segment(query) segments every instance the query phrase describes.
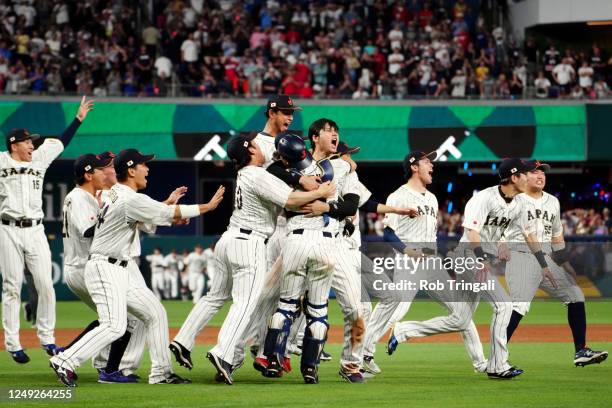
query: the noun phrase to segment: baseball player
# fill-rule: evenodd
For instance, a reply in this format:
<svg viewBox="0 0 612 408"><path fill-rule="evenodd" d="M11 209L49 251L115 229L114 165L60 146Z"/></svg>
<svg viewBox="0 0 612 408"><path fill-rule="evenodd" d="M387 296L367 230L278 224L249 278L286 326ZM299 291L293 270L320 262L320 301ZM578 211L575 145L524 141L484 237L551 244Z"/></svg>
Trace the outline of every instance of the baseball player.
<svg viewBox="0 0 612 408"><path fill-rule="evenodd" d="M404 171L407 182L390 195L387 200L388 205L393 206L417 208L419 216L411 218L405 215L387 214L384 220L386 241L399 243L398 249L411 256L437 257L437 228L438 200L426 187L433 182L433 161L437 157L435 152L428 154L421 151L409 152L404 161ZM398 321L407 313L417 290L405 292L401 297L401 301L383 301L378 303L368 323L364 361L364 369L373 374L378 374L381 370L374 361L375 343ZM475 371L484 373L487 364L476 327L470 318L465 329L461 333ZM445 281L451 278L447 271L436 267L430 268L421 267L410 280L417 282L419 278L429 281ZM450 291L445 288L444 290L427 290L429 295L448 309L451 313L459 307Z"/></svg>
<svg viewBox="0 0 612 408"><path fill-rule="evenodd" d="M253 141L260 147L265 158L264 168L268 169L273 174L292 187L300 188L306 191L311 191L317 189L320 181L319 177L302 175L297 172L289 172L281 165L271 166L276 148L275 141L277 136L282 132L286 132L293 121L293 114L302 109L296 105L288 95L274 95L268 100L265 113L267 120L263 131L259 132ZM267 321L274 311L278 301L278 296L281 268L273 267L280 255L280 248L287 234L285 216L281 212L276 224L276 230L267 244L268 274L266 278L266 291L261 297L255 310L251 325L247 330L242 343L249 341L255 344L252 349L255 359L254 367L260 371L266 370L267 362L263 353L263 343L267 329ZM244 350L239 347L234 365L241 365L244 359Z"/></svg>
<svg viewBox="0 0 612 408"><path fill-rule="evenodd" d="M309 192L292 191L291 187L264 169L265 158L259 146L253 142L255 134L233 138L228 144L228 155L234 162L238 170L233 213L227 230L222 236L216 246L213 261L215 265L216 277L210 292L200 300L192 310L172 343L171 348L178 360L184 360L182 364L193 367L189 354L194 346L196 336L230 297L233 302L220 331L217 345L206 355L225 382L231 385L235 349L237 343L243 336L264 285L267 266L265 244L274 231L277 217L283 207L297 207L320 198L326 198L335 193L335 187L330 183L323 184L319 189Z"/></svg>
<svg viewBox="0 0 612 408"><path fill-rule="evenodd" d="M601 362L607 359L608 351L595 351L586 346L586 319L584 294L575 280L576 273L569 261L569 254L566 252L562 226L559 200L554 196L544 191L546 183L546 172L550 169L550 165L536 161L527 164L532 170L527 172L527 186L525 191L516 197L525 201L523 218L534 224L535 234L544 254L546 262L553 277L553 281L543 278L541 265L530 249L522 231L517 228L508 228L504 234L509 251L505 251L503 258L506 262L506 278L513 301L513 311L507 331L508 341L529 309L531 301L535 295L537 289L541 288L552 296L563 301L567 308L568 322L572 332L575 347L574 362L575 366L584 366Z"/></svg>
<svg viewBox="0 0 612 408"><path fill-rule="evenodd" d="M88 256L99 208L107 197L106 193L117 181L112 161L115 156L112 152L105 152L99 155L83 155L75 161L75 178L77 185L65 198L63 210L64 272L66 282L71 290L90 307L95 310L95 306L89 294L84 277L84 269ZM143 353L146 334L144 325L135 317L128 313L128 329L122 337L114 341L110 347L102 350L94 359L94 366L99 372L99 383L122 383L137 382L139 377L134 374L140 362ZM182 187L175 190L165 202L167 204L174 204L184 195L186 188ZM140 242L137 236L131 246L130 254L133 260L140 256ZM95 320L67 347L72 345L88 332L99 325L99 321ZM140 279L140 273L136 264L131 262L128 266L130 272L135 273L135 279ZM152 233L155 229L150 226L139 225L139 229Z"/></svg>
<svg viewBox="0 0 612 408"><path fill-rule="evenodd" d="M172 249L170 253L164 257L164 263L165 271L164 276L165 284L164 286L166 290L165 293L166 299L177 299L179 296L180 268L179 265L181 261L176 249Z"/></svg>
<svg viewBox="0 0 612 408"><path fill-rule="evenodd" d="M164 274L166 265L165 261L164 256L161 252L161 248L155 248L153 253L146 256L146 260L150 263L151 277L151 287L155 295L161 300L165 299L165 278Z"/></svg>
<svg viewBox="0 0 612 408"><path fill-rule="evenodd" d="M96 306L99 317L99 326L88 332L71 347L53 357L49 363L62 383L72 387L76 386L75 369L101 349L123 335L127 327L127 311L142 320L146 328L151 360L150 384L176 384L191 382L173 374L168 350L168 326L166 313L160 302L147 287L140 273L136 274L128 266L132 262L131 247L137 235L139 224L170 225L215 209L222 199L224 188L220 187L209 203L197 205L167 205L136 192L146 187L148 172L147 162L153 159L153 155L145 156L133 148L122 151L113 161L119 183L109 189L108 200L100 213L84 274L87 289Z"/></svg>
<svg viewBox="0 0 612 408"><path fill-rule="evenodd" d="M527 227L522 222L520 200L514 200L515 196L525 189L526 178L525 174L530 168L528 164L519 159L514 158L504 160L499 166L498 171L500 184L478 192L466 204L463 223L464 233L455 252L457 256L462 256L480 261L480 265L469 271L456 275L456 281L463 284L478 282L482 283L491 270L491 264L498 255L498 244L504 232L511 224L518 223L522 230ZM447 316L434 318L423 322L403 322L395 325L387 345L389 354L393 353L399 343L414 337L421 337L436 334L465 330L471 322L473 313L479 302L480 296L484 296L494 309L490 327L491 347L487 367L487 376L492 379L510 379L522 374L524 371L508 364L508 353L506 331L512 310L511 299L497 279L490 275L487 281L493 284L481 291L467 290L454 290L457 297L456 308Z"/></svg>
<svg viewBox="0 0 612 408"><path fill-rule="evenodd" d="M201 298L204 290L205 279L204 274L206 266L206 261L207 259L203 252L203 248L199 243L194 247L194 251L188 254L184 261L187 267L188 285L194 304Z"/></svg>
<svg viewBox="0 0 612 408"><path fill-rule="evenodd" d="M361 240L359 228L354 225L359 223L357 211L354 217L342 219L340 224L342 237L340 241L338 258L342 261L335 264L331 286L342 309L344 316L344 340L339 373L344 380L353 383L362 383L366 381L362 372L364 336L371 311L371 302L362 302L361 289L362 257L360 252ZM417 215L416 209L395 207L379 203L371 199L371 193L358 179L356 172L357 164L352 160L351 155L359 151L359 147L350 148L345 142L338 142L336 149L342 160L346 161L357 179L357 193L359 197L359 207L366 211L387 214L391 213L413 217ZM329 204L318 201L303 207L312 214L321 214L329 212Z"/></svg>
<svg viewBox="0 0 612 408"><path fill-rule="evenodd" d="M54 336L55 318L55 294L51 277L51 255L42 220L44 216L42 208L42 196L45 172L50 165L61 153L71 140L82 122L93 107L93 102L83 97L79 106L76 117L59 138L47 138L36 150L33 143L40 135L31 134L25 129L15 129L7 133L6 138L7 151L0 153L0 269L2 275L2 317L5 341L5 347L15 362L22 364L31 361L19 342L19 327L20 295L26 266L32 275L38 296L36 319L37 333L42 346L50 356L58 352Z"/></svg>
<svg viewBox="0 0 612 408"><path fill-rule="evenodd" d="M322 118L310 125L308 133L314 147L311 158L322 161L311 163L302 170L303 174L320 176L322 180L331 179L338 185L338 189L329 206L329 212L323 215L312 214L308 216L292 214L288 221L288 235L281 249L282 271L280 297L277 310L272 316L265 342L264 352L268 360L268 366L264 375L271 377L279 377L283 370L281 361L284 357L287 337L299 306L300 297L306 293L303 309L307 320L301 358L301 372L305 382L309 384L318 384L318 371L319 357L327 336L327 303L333 270L336 264L343 261L339 256L339 223L337 218L355 215L360 197L353 192L357 190L357 179L355 174L350 172L350 165L342 160L326 160L330 155L336 152L338 140L338 126L331 120ZM342 203L337 202L338 197L343 197Z"/></svg>
<svg viewBox="0 0 612 408"><path fill-rule="evenodd" d="M206 248L203 253L205 258L206 269L204 274L205 280L205 285L203 295L211 288L213 280L214 280L216 271L212 262L212 260L214 253L215 244L213 243L210 247Z"/></svg>

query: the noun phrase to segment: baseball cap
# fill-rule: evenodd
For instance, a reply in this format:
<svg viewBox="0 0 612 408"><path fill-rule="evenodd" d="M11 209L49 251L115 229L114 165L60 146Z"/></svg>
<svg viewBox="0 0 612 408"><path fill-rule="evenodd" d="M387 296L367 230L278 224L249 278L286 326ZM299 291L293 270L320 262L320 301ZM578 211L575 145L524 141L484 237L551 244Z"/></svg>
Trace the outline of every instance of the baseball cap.
<svg viewBox="0 0 612 408"><path fill-rule="evenodd" d="M280 95L275 95L271 96L267 103L266 114L270 109L285 110L301 110L302 108L294 104L293 100L287 95L283 94L278 94Z"/></svg>
<svg viewBox="0 0 612 408"><path fill-rule="evenodd" d="M94 171L94 169L98 169L106 167L111 164L113 158L106 157L102 157L99 155L89 154L85 154L80 156L75 160L74 165L74 174L76 178L84 177L85 173L90 173Z"/></svg>
<svg viewBox="0 0 612 408"><path fill-rule="evenodd" d="M513 175L523 173L527 171L533 170L537 167L534 164L528 165L528 163L524 161L519 158L508 158L501 162L498 168L498 174L501 180L508 179Z"/></svg>
<svg viewBox="0 0 612 408"><path fill-rule="evenodd" d="M249 150L250 142L255 138L257 134L253 131L252 133L240 135L233 138L228 142L227 147L227 152L229 157L238 167L242 167L248 163L250 159L250 155Z"/></svg>
<svg viewBox="0 0 612 408"><path fill-rule="evenodd" d="M111 162L116 156L112 151L106 151L99 154L97 155L103 160L110 159Z"/></svg>
<svg viewBox="0 0 612 408"><path fill-rule="evenodd" d="M24 141L30 139L33 141L40 138L40 134L30 134L27 129L22 128L18 129L14 129L9 132L6 136L6 145L8 150L11 144L12 144Z"/></svg>
<svg viewBox="0 0 612 408"><path fill-rule="evenodd" d="M145 163L154 159L156 155L144 155L136 149L130 148L121 151L114 159L114 163L115 171L119 174L126 172L130 168L134 167L138 164Z"/></svg>
<svg viewBox="0 0 612 408"><path fill-rule="evenodd" d="M408 153L404 159L403 166L405 171L408 175L412 173L408 171L411 165L414 164L420 160L427 158L432 161L437 158L437 152L435 151L428 153L418 150L416 151L412 151Z"/></svg>
<svg viewBox="0 0 612 408"><path fill-rule="evenodd" d="M545 172L549 171L551 168L550 164L540 162L539 160L532 160L534 161L529 161L525 162L526 165L529 169L527 171L541 170Z"/></svg>
<svg viewBox="0 0 612 408"><path fill-rule="evenodd" d="M342 141L341 140L338 144L337 149L336 151L342 155L346 154L349 155L355 154L359 152L360 150L360 146L350 147L346 142Z"/></svg>

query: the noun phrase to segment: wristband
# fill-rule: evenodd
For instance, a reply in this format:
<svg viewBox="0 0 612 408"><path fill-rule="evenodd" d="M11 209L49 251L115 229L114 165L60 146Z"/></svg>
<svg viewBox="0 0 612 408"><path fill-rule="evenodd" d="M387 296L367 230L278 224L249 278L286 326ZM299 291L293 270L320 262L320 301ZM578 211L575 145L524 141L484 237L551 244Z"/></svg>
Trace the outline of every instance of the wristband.
<svg viewBox="0 0 612 408"><path fill-rule="evenodd" d="M200 212L199 205L195 204L197 205L179 205L179 207L181 214L181 218L185 219L186 218L192 218L196 217L200 215Z"/></svg>
<svg viewBox="0 0 612 408"><path fill-rule="evenodd" d="M548 267L544 254L540 249L539 251L535 252L534 255L542 269Z"/></svg>
<svg viewBox="0 0 612 408"><path fill-rule="evenodd" d="M481 246L478 246L472 249L474 253L477 257L482 259L486 259L487 257Z"/></svg>
<svg viewBox="0 0 612 408"><path fill-rule="evenodd" d="M569 261L569 253L566 248L562 248L564 249L557 250L553 250L551 257L556 263L560 265L564 263Z"/></svg>

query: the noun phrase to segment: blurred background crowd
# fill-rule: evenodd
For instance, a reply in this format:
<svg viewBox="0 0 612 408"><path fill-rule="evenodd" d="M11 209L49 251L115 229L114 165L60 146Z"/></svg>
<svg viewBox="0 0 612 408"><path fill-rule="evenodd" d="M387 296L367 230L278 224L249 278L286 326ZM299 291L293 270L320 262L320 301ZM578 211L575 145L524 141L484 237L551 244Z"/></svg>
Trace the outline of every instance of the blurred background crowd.
<svg viewBox="0 0 612 408"><path fill-rule="evenodd" d="M595 43L588 49L561 48L529 38L519 43L500 25L491 24L486 2L475 0L431 0L286 1L268 0L234 1L182 0L141 2L129 0L52 1L48 0L5 0L0 2L0 92L6 94L92 94L96 96L130 96L259 97L280 92L303 98L401 99L408 98L459 98L478 99L559 98L592 99L609 97L612 84L612 58Z"/></svg>

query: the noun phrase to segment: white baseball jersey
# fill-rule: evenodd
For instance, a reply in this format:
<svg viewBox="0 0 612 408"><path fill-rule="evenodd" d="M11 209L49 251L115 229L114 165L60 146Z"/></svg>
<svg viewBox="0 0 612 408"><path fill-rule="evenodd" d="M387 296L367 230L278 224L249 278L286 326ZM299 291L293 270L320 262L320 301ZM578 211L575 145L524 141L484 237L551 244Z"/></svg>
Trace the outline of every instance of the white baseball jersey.
<svg viewBox="0 0 612 408"><path fill-rule="evenodd" d="M405 184L401 186L388 197L386 204L390 206L406 208L413 208L418 211L419 216L412 218L395 214L386 214L383 223L386 227L393 229L400 240L406 244L413 243L417 244L417 247L422 248L424 243L435 243L437 239L437 226L438 204L437 198L430 192L420 193ZM436 249L434 244L431 249Z"/></svg>
<svg viewBox="0 0 612 408"><path fill-rule="evenodd" d="M184 260L184 261L187 266L189 274L201 274L206 265L207 257L203 252L199 253L195 251L189 254Z"/></svg>
<svg viewBox="0 0 612 408"><path fill-rule="evenodd" d="M464 218L462 226L479 232L482 244L482 248L487 252L497 255L497 243L501 240L505 240L504 235L505 230L514 222L520 222L521 204L520 200L513 199L508 202L502 195L500 186L492 186L481 191L472 196L466 205L464 212ZM466 231L459 242L469 242Z"/></svg>
<svg viewBox="0 0 612 408"><path fill-rule="evenodd" d="M262 167L256 166L246 166L238 171L234 203L234 209L229 223L229 227L241 228L255 231L268 237L272 235L276 227L276 222L279 214L286 203L293 189Z"/></svg>
<svg viewBox="0 0 612 408"><path fill-rule="evenodd" d="M129 260L132 255L132 245L137 237L138 222L144 223L169 226L173 222L175 207L156 201L145 195L141 194L122 184L116 184L109 190L108 200L99 214L99 218L91 248L90 253L112 257L121 260Z"/></svg>
<svg viewBox="0 0 612 408"><path fill-rule="evenodd" d="M22 162L14 160L8 152L0 152L0 217L17 220L23 218L30 219L42 219L44 216L42 208L42 200L43 182L46 171L50 165L61 153L64 149L63 143L58 139L48 138L33 152L31 162Z"/></svg>
<svg viewBox="0 0 612 408"><path fill-rule="evenodd" d="M166 269L167 269L172 272L179 271L179 265L180 259L178 254L174 254L170 253L170 254L166 255L164 259Z"/></svg>
<svg viewBox="0 0 612 408"><path fill-rule="evenodd" d="M266 168L272 163L272 159L273 155L276 150L274 143L275 137L268 134L262 131L258 133L256 137L253 140L260 148L264 156L265 160L263 167Z"/></svg>
<svg viewBox="0 0 612 408"><path fill-rule="evenodd" d="M358 179L356 173L350 171L350 165L342 159L336 159L329 161L332 165L334 174L332 182L336 183L337 189L335 195L327 199L328 202L338 200L338 196L343 196L350 193L357 194L358 190ZM330 232L335 235L340 229L340 222L336 219L329 217L328 225L325 227L324 216L310 217L303 215L296 215L288 219L288 230L302 229L319 230ZM312 175L319 176L323 175L323 171L315 161L301 173L305 175Z"/></svg>
<svg viewBox="0 0 612 408"><path fill-rule="evenodd" d="M524 193L519 194L515 199L521 204L521 211L520 222L512 225L506 230L504 234L506 241L513 243L520 243L525 241L521 228L535 235L544 252L549 253L552 251L551 242L553 236L559 236L563 234L563 229L560 217L560 203L556 197L546 192L542 192L541 198L534 198Z"/></svg>
<svg viewBox="0 0 612 408"><path fill-rule="evenodd" d="M150 263L150 268L152 273L163 273L164 269L166 265L165 261L164 256L163 254L151 254L146 256L146 260Z"/></svg>
<svg viewBox="0 0 612 408"><path fill-rule="evenodd" d="M88 238L84 237L85 231L97 223L97 219L99 208L98 202L92 194L77 186L65 197L63 208L63 227L62 231L64 252L64 264L70 266L84 268L89 254L91 243L93 238Z"/></svg>

